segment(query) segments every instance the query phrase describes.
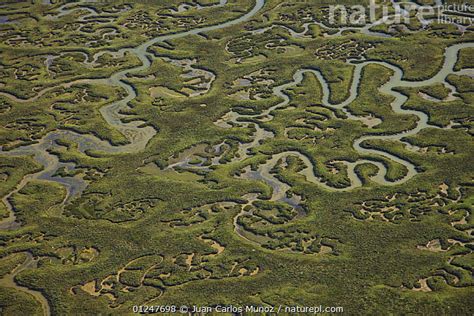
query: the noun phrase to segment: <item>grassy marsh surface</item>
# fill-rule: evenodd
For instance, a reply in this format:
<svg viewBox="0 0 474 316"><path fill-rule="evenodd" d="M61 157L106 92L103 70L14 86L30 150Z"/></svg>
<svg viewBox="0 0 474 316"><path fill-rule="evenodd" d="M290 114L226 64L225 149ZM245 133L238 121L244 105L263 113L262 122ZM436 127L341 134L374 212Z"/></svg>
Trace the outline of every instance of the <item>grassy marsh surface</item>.
<svg viewBox="0 0 474 316"><path fill-rule="evenodd" d="M433 314L472 315L474 290L473 137L473 79L474 35L472 27L431 22L424 26L414 16L410 25L374 25L368 29L355 25L330 24L327 3L235 0L199 0L188 3L177 1L138 2L10 3L0 6L0 58L0 219L0 309L7 315L132 314L132 305L261 305L342 306L348 314Z"/></svg>

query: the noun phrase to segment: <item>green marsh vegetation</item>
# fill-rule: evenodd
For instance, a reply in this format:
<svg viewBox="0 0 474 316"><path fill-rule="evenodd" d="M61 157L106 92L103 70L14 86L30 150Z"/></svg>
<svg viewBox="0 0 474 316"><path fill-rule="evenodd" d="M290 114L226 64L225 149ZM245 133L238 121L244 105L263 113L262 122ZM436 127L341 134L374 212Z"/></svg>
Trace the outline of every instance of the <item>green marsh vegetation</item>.
<svg viewBox="0 0 474 316"><path fill-rule="evenodd" d="M0 206L0 216L7 219L12 210L20 226L0 230L0 269L2 280L32 256L34 264L14 276L16 287L0 282L0 305L6 314L42 314L45 306L22 286L41 293L54 315L128 313L135 304L165 305L266 304L343 306L348 313L419 313L472 314L473 277L473 214L472 77L465 73L448 74L446 80L421 87L394 88L408 98L399 113L393 110L394 95L379 90L393 77L393 70L378 63L364 66L356 97L344 109L363 120L350 119L344 111L323 104L323 83L312 73L304 73L302 81L282 91L290 100L264 117L260 114L282 102L275 89L284 84L291 84L298 69L318 70L327 83L329 104L341 103L350 96L356 68L347 58L384 62L403 69L403 80L423 81L432 77L443 67L445 47L474 40L471 28L462 37L454 25L432 24L423 29L416 21L389 37L372 36L352 29L336 36L339 25L332 25L329 29L311 22L327 22L327 4L270 0L247 22L155 43L144 53L151 66L141 68L142 61L132 49L159 35L173 34L234 19L252 10L254 1L229 1L223 8L208 0L179 13L181 1L146 4L81 3L52 5L12 3L0 8L0 13L16 23L0 23L0 146L0 190L2 198L13 192ZM22 182L27 175L38 175L46 169L34 154L14 151L45 140L45 136L65 130L77 136L59 135L46 150L60 161L50 175ZM132 94L108 78L123 71L122 82L136 94L117 114L122 123L138 124L125 136L102 115L101 109ZM358 151L353 142L365 135L391 135L414 129L421 120L407 109L427 114L429 126L399 139L369 139L360 146L378 150L370 153ZM371 162L381 163L387 170L384 179L387 183L406 178L409 169L381 151L415 165L417 174L399 185L382 185L373 179L381 170ZM307 166L300 156L290 155L269 164L275 154L298 151L312 163L318 184L303 174ZM140 139L143 125L157 130L142 150L119 150ZM454 72L472 67L473 47L461 48ZM83 150L87 134L111 144L115 151L100 148ZM65 180L85 182L86 187L68 198L72 188L60 183ZM353 173L362 184L350 189ZM275 187L288 188L280 197ZM179 62L196 61L188 68ZM236 112L236 121L224 117ZM350 164L362 161L351 172ZM251 143L265 130L259 142ZM55 17L62 9L70 12Z"/></svg>

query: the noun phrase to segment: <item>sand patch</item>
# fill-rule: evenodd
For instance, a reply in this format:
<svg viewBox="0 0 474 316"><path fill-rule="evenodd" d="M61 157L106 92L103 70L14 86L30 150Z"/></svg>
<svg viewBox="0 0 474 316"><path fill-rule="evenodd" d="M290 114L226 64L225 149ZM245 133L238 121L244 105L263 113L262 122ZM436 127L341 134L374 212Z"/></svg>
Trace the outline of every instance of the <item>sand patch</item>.
<svg viewBox="0 0 474 316"><path fill-rule="evenodd" d="M382 120L378 118L371 115L368 116L360 117L359 120L360 121L365 125L370 128L372 128L382 123Z"/></svg>
<svg viewBox="0 0 474 316"><path fill-rule="evenodd" d="M254 276L258 274L260 270L258 266L255 270L250 273L250 276Z"/></svg>
<svg viewBox="0 0 474 316"><path fill-rule="evenodd" d="M186 95L182 93L168 88L163 86L155 86L157 87L153 87L149 88L151 98L182 98L186 97Z"/></svg>
<svg viewBox="0 0 474 316"><path fill-rule="evenodd" d="M424 246L417 246L417 248L421 250L425 250L433 252L442 252L447 251L442 249L441 244L439 239L435 239L430 241Z"/></svg>
<svg viewBox="0 0 474 316"><path fill-rule="evenodd" d="M448 195L448 191L446 191L450 188L449 187L446 183L443 183L439 185L439 188L440 192L446 195Z"/></svg>
<svg viewBox="0 0 474 316"><path fill-rule="evenodd" d="M186 259L185 261L186 265L190 266L189 267L188 270L190 270L192 266L192 262L195 255L194 253L193 253L189 255L188 254Z"/></svg>
<svg viewBox="0 0 474 316"><path fill-rule="evenodd" d="M90 248L85 248L81 251L79 255L79 259L84 262L88 262L92 260L97 257L98 257L99 253L99 252L96 248L92 247L88 247Z"/></svg>
<svg viewBox="0 0 474 316"><path fill-rule="evenodd" d="M417 282L419 282L421 286L420 288L413 288L414 291L423 292L430 292L432 291L430 287L428 286L427 282L427 278L423 279L421 279Z"/></svg>
<svg viewBox="0 0 474 316"><path fill-rule="evenodd" d="M231 98L238 100L250 100L250 92L247 90L243 90L236 92L228 96Z"/></svg>
<svg viewBox="0 0 474 316"><path fill-rule="evenodd" d="M204 236L199 236L198 238L203 241L204 241L209 244L210 244L211 247L217 251L217 253L215 254L209 254L210 257L216 256L221 254L225 249L226 248L215 240L210 238L202 237Z"/></svg>
<svg viewBox="0 0 474 316"><path fill-rule="evenodd" d="M81 289L89 294L93 296L99 296L100 294L96 289L96 281L94 280L80 286Z"/></svg>
<svg viewBox="0 0 474 316"><path fill-rule="evenodd" d="M332 248L328 246L322 245L321 245L320 249L319 254L327 254L332 253Z"/></svg>

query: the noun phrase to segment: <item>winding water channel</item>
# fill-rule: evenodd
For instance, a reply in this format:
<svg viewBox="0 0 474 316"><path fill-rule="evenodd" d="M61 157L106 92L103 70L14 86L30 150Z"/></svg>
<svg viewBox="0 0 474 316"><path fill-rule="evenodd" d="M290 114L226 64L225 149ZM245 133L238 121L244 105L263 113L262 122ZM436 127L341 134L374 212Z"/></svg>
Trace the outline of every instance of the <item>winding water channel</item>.
<svg viewBox="0 0 474 316"><path fill-rule="evenodd" d="M428 115L419 111L402 109L408 97L394 91L394 87L420 87L440 83L452 88L445 80L448 74L453 73L459 50L474 47L474 43L463 43L448 47L444 54L444 63L440 71L431 79L416 82L403 80L403 72L400 68L384 62L368 61L347 61L355 67L349 96L343 103L333 104L329 102L330 90L327 82L319 71L314 69L300 69L293 75L293 81L273 88L273 94L283 101L257 115L242 115L231 110L223 120L223 123L232 122L237 125L248 126L256 121L265 122L273 119L273 111L283 108L289 104L290 99L285 90L302 82L305 74L312 73L317 77L323 89L322 104L327 107L342 110L350 120L361 120L345 108L357 98L363 69L368 65L373 64L381 65L393 71L391 79L379 88L380 92L394 97L391 107L395 113L413 115L417 117L416 128L391 135L366 135L355 140L352 147L362 156L371 156L354 162L342 161L346 165L351 185L344 188L334 188L323 181L315 174L313 162L305 155L296 151L288 151L273 155L253 173L252 177L263 180L273 188L272 201L283 201L296 207L300 201L298 197L290 199L285 196L289 186L275 178L270 171L280 160L290 156L298 156L306 166L301 172L308 181L332 191L348 191L363 185L354 170L356 166L365 163L370 163L378 168L377 174L370 179L381 185L398 185L407 181L417 174L416 167L410 162L384 151L364 148L361 143L371 140L400 140L404 137L416 134L427 127L438 128L428 124ZM2 150L1 154L11 156L32 155L36 161L44 167L40 172L25 176L15 189L1 199L9 211L9 217L0 221L0 229L5 230L15 229L20 225L16 220L10 198L32 180L38 179L59 182L67 188L67 196L63 203L80 194L88 185L82 178L74 177L62 178L53 175L59 168L64 167L71 169L74 165L59 162L58 158L47 151L59 146L55 140L67 139L77 143L81 152L96 150L111 154L131 153L143 150L151 138L156 134L156 130L150 126L142 127L143 122L137 121L125 123L121 120L127 116L119 113L128 108L128 103L137 97L135 89L124 81L128 75L148 69L151 64L148 48L157 43L224 28L244 22L256 14L264 5L264 0L256 0L255 6L248 12L236 19L215 25L198 28L178 33L156 37L134 48L127 48L114 52L102 51L94 55L92 63L101 55L108 52L116 56L130 53L139 58L142 64L137 67L120 71L105 79L86 79L63 84L63 88L82 83L99 83L122 88L126 93L126 97L101 108L100 112L107 123L126 136L129 142L122 146L115 146L92 135L85 135L63 130L57 130L49 133L36 144L21 147L8 151ZM272 133L255 124L256 131L251 143L239 144L240 161L247 158L251 149L257 146L266 139L273 137ZM395 181L386 181L387 167L380 161L373 160L374 155L383 157L403 165L408 171L404 177ZM46 88L31 99L20 99L3 91L0 94L17 102L32 102L54 88ZM35 298L40 302L46 314L51 314L46 299L40 298L35 294ZM78 9L65 6L59 8L60 16L68 14ZM371 36L369 29L373 24L362 28ZM16 285L17 289L30 293L27 289ZM90 9L88 16L95 15L94 10ZM218 5L224 5L227 1L221 1ZM18 268L14 272L18 273L23 270ZM31 260L24 267L29 268ZM14 273L11 278L14 285L14 277Z"/></svg>
<svg viewBox="0 0 474 316"><path fill-rule="evenodd" d="M365 148L361 146L363 142L373 140L395 140L399 141L404 137L415 135L425 128L440 128L428 123L429 118L424 112L404 109L402 107L409 98L393 89L397 87L422 87L440 83L452 88L445 80L448 75L455 72L454 67L456 63L459 50L470 47L474 47L474 43L463 43L451 46L446 49L444 55L444 64L437 74L431 78L423 81L411 81L403 80L403 72L400 68L388 63L376 61L352 62L354 61L347 61L355 66L349 97L341 103L333 104L329 102L330 90L327 82L318 70L310 69L300 69L293 75L293 81L273 88L273 94L280 97L283 101L257 115L243 115L233 111L229 112L221 121L222 126L231 122L238 125L246 126L255 120L263 122L273 119L272 112L288 105L290 99L284 91L289 88L301 83L305 74L310 73L314 74L321 84L323 93L321 103L328 108L343 110L349 120L360 120L361 118L350 113L346 108L351 103L357 98L362 75L362 70L368 65L374 64L384 66L394 72L389 81L378 89L381 93L393 96L394 100L391 105L393 112L400 114L413 115L417 117L416 127L399 133L388 135L366 135L354 140L353 147L360 155L373 156L382 156L406 167L407 171L405 176L395 181L386 181L387 168L382 162L371 159L361 159L355 162L340 161L348 167L348 175L351 182L350 186L342 188L336 188L328 185L315 175L313 164L308 157L297 151L285 152L274 155L266 162L265 168L272 168L281 159L290 155L297 156L303 161L307 168L300 172L306 176L307 181L317 184L328 190L335 191L346 191L362 186L361 181L354 170L357 165L368 163L375 165L378 169L378 173L370 179L381 185L396 185L404 183L417 174L416 166L410 162L385 151ZM273 137L272 133L263 130L260 126L256 125L257 130L254 135L252 143L247 144L242 157L247 158L247 151L265 139Z"/></svg>
<svg viewBox="0 0 474 316"><path fill-rule="evenodd" d="M40 304L44 315L51 315L49 303L42 293L39 291L33 290L27 287L22 286L18 285L15 279L16 275L28 269L35 269L37 266L37 261L30 252L24 252L26 258L24 262L20 264L16 267L8 274L7 274L0 279L0 286L9 288L13 288L19 290L28 294L34 297Z"/></svg>

